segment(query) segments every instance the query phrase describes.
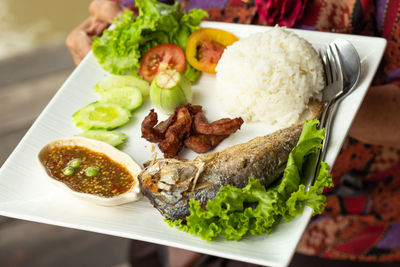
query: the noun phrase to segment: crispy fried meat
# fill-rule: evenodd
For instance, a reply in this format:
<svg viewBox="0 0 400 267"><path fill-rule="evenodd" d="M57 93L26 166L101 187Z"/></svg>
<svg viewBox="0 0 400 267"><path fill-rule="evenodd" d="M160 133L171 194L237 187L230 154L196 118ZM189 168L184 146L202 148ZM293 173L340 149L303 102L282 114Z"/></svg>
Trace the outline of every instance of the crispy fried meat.
<svg viewBox="0 0 400 267"><path fill-rule="evenodd" d="M164 135L170 126L174 123L175 123L177 115L177 110L175 110L175 112L166 120L161 122L156 126L154 128L156 131L162 133Z"/></svg>
<svg viewBox="0 0 400 267"><path fill-rule="evenodd" d="M146 116L141 125L142 138L144 138L150 142L155 143L161 142L164 138L164 133L162 133L155 129L154 128L158 121L158 117L156 112L152 109L151 109L149 114Z"/></svg>
<svg viewBox="0 0 400 267"><path fill-rule="evenodd" d="M165 158L177 158L184 145L198 153L205 153L215 148L220 142L239 129L244 121L240 118L231 119L225 118L209 123L203 114L201 106L189 104L176 108L174 113L168 119L157 124L158 120L153 108L142 123L142 137L151 142L157 143Z"/></svg>
<svg viewBox="0 0 400 267"><path fill-rule="evenodd" d="M198 105L194 105L188 104L185 107L187 108L192 116L196 115L198 112L202 112L202 106Z"/></svg>
<svg viewBox="0 0 400 267"><path fill-rule="evenodd" d="M243 123L243 119L239 117L234 119L225 118L215 121L211 123L208 123L202 112L198 112L195 116L194 121L194 128L197 133L208 135L227 135L231 134L235 132L240 128Z"/></svg>
<svg viewBox="0 0 400 267"><path fill-rule="evenodd" d="M176 116L176 120L167 130L165 134L165 139L160 142L159 146L160 150L164 153L164 158L171 158L176 156L180 152L183 147L183 140L191 134L192 122L192 117L188 109L184 106L177 108Z"/></svg>
<svg viewBox="0 0 400 267"><path fill-rule="evenodd" d="M184 140L184 144L186 147L191 149L197 153L205 153L213 149L223 140L229 136L230 135L205 135L201 134L199 135L193 135Z"/></svg>

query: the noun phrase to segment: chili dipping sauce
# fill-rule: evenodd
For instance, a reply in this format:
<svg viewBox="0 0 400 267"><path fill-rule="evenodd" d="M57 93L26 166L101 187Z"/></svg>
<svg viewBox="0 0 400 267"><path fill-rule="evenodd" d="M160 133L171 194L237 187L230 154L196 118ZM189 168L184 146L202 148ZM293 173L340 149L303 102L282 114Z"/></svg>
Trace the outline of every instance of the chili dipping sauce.
<svg viewBox="0 0 400 267"><path fill-rule="evenodd" d="M85 147L73 145L66 145L64 146L53 146L44 153L40 160L45 167L49 175L55 179L65 184L73 190L78 192L92 194L103 197L113 197L125 193L135 185L135 181L133 177L123 165L113 160L103 153L93 151Z"/></svg>

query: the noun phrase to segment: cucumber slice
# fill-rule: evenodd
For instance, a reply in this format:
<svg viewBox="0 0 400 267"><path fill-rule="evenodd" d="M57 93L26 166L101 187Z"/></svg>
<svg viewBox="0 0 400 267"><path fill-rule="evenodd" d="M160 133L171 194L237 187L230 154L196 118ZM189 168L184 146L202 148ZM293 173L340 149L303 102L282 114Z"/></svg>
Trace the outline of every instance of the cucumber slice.
<svg viewBox="0 0 400 267"><path fill-rule="evenodd" d="M116 104L124 108L131 110L131 111L141 106L142 102L142 94L140 90L134 87L119 87L121 88L116 88L99 93L100 101L100 102L105 103L111 103Z"/></svg>
<svg viewBox="0 0 400 267"><path fill-rule="evenodd" d="M111 145L116 146L120 145L125 142L126 138L126 134L115 131L99 130L88 130L78 135L84 137L101 141L105 142Z"/></svg>
<svg viewBox="0 0 400 267"><path fill-rule="evenodd" d="M110 130L121 126L129 122L131 115L130 111L118 105L109 103L94 102L84 107L78 111L73 115L73 120L76 126L80 127L85 130L98 129L106 129Z"/></svg>
<svg viewBox="0 0 400 267"><path fill-rule="evenodd" d="M138 88L141 92L143 97L147 97L149 95L150 85L148 82L140 78L135 76L125 75L112 75L101 81L97 83L94 87L94 91L100 94L101 93L108 90L121 87L134 87Z"/></svg>

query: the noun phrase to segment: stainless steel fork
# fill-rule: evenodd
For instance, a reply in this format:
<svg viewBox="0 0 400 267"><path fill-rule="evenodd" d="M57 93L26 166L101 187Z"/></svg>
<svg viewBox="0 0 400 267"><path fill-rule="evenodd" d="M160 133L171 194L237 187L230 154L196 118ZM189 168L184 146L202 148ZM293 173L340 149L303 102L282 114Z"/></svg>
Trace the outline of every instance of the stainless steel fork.
<svg viewBox="0 0 400 267"><path fill-rule="evenodd" d="M339 102L355 89L360 77L361 69L360 59L356 49L354 47L349 41L341 39L337 39L324 48L319 51L320 56L322 61L326 78L326 85L323 91L322 101L326 104L325 105L320 121L319 128L325 128L325 137L322 143L322 146L316 158L312 182L313 183L318 174L320 163L321 161L325 161L325 158L330 137L330 133L332 124L332 120L336 111Z"/></svg>
<svg viewBox="0 0 400 267"><path fill-rule="evenodd" d="M323 63L326 76L326 86L323 92L322 100L326 103L320 122L319 128L325 128L325 139L323 140L322 147L317 156L316 167L314 174L314 179L318 174L319 167L321 160L325 160L326 151L330 136L330 132L332 124L332 120L339 102L349 94L355 88L360 76L361 70L361 65L359 56L356 49L354 47L348 40L338 39L329 44L325 49L320 51L321 59Z"/></svg>
<svg viewBox="0 0 400 267"><path fill-rule="evenodd" d="M343 79L344 79L342 66L339 60L340 60L337 47L336 47L335 43L331 43L319 51L319 54L323 65L325 76L325 86L322 97L322 102L325 103L322 115L320 121L319 125L319 129L325 128L325 137L322 143L322 146L318 153L316 161L316 165L314 173L313 182L318 174L320 162L324 160L326 155L326 149L329 141L330 135L330 131L332 123L332 119L337 107L337 95L343 91Z"/></svg>
<svg viewBox="0 0 400 267"><path fill-rule="evenodd" d="M320 121L319 128L325 128L325 138L322 144L321 152L318 160L324 160L326 152L326 147L328 143L330 135L330 131L333 117L337 107L338 100L337 96L343 91L344 84L343 82L345 78L341 63L340 58L336 44L332 42L324 49L320 51L320 56L323 63L324 68L326 85L323 92L322 100L325 105Z"/></svg>

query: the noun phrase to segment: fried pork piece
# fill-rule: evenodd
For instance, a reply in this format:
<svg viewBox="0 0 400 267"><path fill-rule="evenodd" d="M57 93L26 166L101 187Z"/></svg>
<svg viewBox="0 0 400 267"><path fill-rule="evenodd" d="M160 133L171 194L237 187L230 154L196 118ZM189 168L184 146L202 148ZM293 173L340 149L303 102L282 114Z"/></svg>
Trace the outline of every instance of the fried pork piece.
<svg viewBox="0 0 400 267"><path fill-rule="evenodd" d="M176 111L166 120L161 122L154 127L154 131L155 130L160 133L164 136L169 127L174 123L175 123L176 119L177 112Z"/></svg>
<svg viewBox="0 0 400 267"><path fill-rule="evenodd" d="M198 153L205 153L215 148L220 142L231 134L237 131L241 126L244 121L240 118L233 119L225 118L209 123L203 114L201 106L188 104L187 105L176 108L174 113L168 119L157 124L158 120L157 115L152 108L150 112L145 118L141 125L142 137L151 142L155 143L159 143L159 148L164 154L164 158L177 158L178 153L182 150L183 146L187 147Z"/></svg>
<svg viewBox="0 0 400 267"><path fill-rule="evenodd" d="M194 116L195 115L199 112L202 112L202 106L198 105L195 105L187 104L185 107L188 109L191 114L192 115Z"/></svg>
<svg viewBox="0 0 400 267"><path fill-rule="evenodd" d="M153 108L150 112L145 118L142 123L141 128L142 134L142 138L144 138L150 142L155 143L159 143L165 138L165 134L168 129L176 120L178 107L172 115L168 119L157 124L158 120L158 117ZM189 113L193 116L198 113L202 111L202 106L188 104L182 107L187 108Z"/></svg>
<svg viewBox="0 0 400 267"><path fill-rule="evenodd" d="M211 123L208 123L206 118L204 116L202 110L195 115L194 124L194 128L196 132L200 134L211 135L227 135L231 134L235 132L240 128L243 123L243 119L239 117L234 119L225 118L215 121Z"/></svg>
<svg viewBox="0 0 400 267"><path fill-rule="evenodd" d="M189 148L197 153L205 153L215 148L221 142L230 135L207 135L201 134L199 135L193 135L185 139L184 143L185 147Z"/></svg>
<svg viewBox="0 0 400 267"><path fill-rule="evenodd" d="M161 141L159 145L160 150L164 153L164 158L173 158L182 150L183 146L183 140L191 134L192 123L193 119L188 109L184 106L177 108L176 115L176 121L171 125L170 125L166 131L164 140Z"/></svg>
<svg viewBox="0 0 400 267"><path fill-rule="evenodd" d="M141 125L142 138L144 138L150 142L155 143L161 142L164 138L164 133L154 128L158 121L158 118L157 113L155 113L154 109L151 109L149 114L146 116Z"/></svg>

